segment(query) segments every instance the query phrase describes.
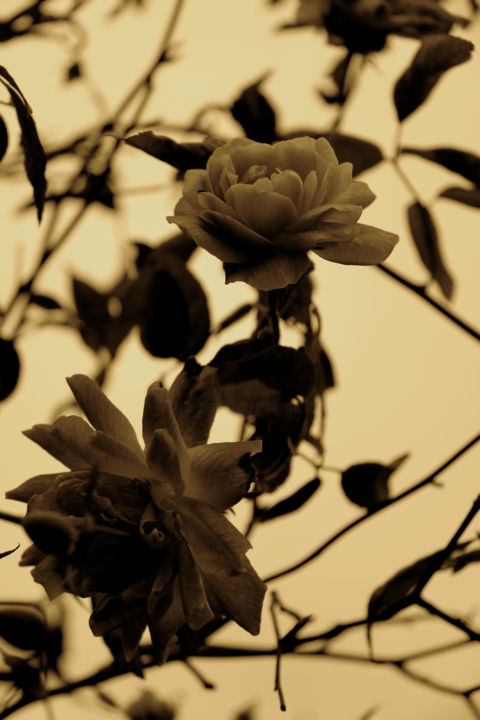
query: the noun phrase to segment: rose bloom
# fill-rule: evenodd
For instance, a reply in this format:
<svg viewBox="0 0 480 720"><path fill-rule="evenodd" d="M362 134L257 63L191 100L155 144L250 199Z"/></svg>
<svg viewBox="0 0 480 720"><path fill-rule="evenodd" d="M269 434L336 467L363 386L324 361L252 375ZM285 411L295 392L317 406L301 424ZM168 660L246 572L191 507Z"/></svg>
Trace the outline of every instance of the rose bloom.
<svg viewBox="0 0 480 720"><path fill-rule="evenodd" d="M143 450L129 421L87 376L75 375L67 380L74 395L92 426L78 416L62 416L52 425L37 425L24 433L67 467L70 471L33 477L6 495L29 504L23 525L35 543L23 554L21 565L35 565L32 574L52 599L64 591L92 599L93 611L89 621L94 635L103 635L116 656L132 660L145 628L149 628L157 661L164 662L176 643L176 632L185 624L196 630L220 615L234 620L251 633L258 634L265 587L245 555L251 544L224 516L224 512L244 496L252 479L250 454L261 450L261 441L206 443L216 409L219 393L215 370L189 362L168 391L157 382L148 389L143 411L143 436L146 446Z"/></svg>
<svg viewBox="0 0 480 720"><path fill-rule="evenodd" d="M327 28L330 40L334 44L345 44L351 51L364 52L382 50L389 34L418 38L430 33L449 33L455 22L464 26L469 23L465 18L451 14L441 6L437 0L300 0L296 20L297 25L311 25Z"/></svg>
<svg viewBox="0 0 480 720"><path fill-rule="evenodd" d="M242 138L235 139L216 149L208 160L206 168L186 171L183 196L175 207L175 215L166 219L175 223L199 245L223 261L227 282L243 280L259 290L278 289L297 282L313 266L306 253L311 250L324 259L345 264L370 265L380 263L389 255L398 239L394 234L357 222L364 208L374 200L375 196L364 182L352 180L352 163L339 163L328 141L322 138L301 137L271 144L265 144Z"/></svg>

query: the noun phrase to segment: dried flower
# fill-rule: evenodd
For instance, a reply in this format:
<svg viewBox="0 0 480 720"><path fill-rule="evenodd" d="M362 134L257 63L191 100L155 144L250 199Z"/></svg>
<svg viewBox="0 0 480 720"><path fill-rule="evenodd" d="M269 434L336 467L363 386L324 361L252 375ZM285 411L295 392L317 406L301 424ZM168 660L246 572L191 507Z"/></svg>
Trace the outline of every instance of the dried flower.
<svg viewBox="0 0 480 720"><path fill-rule="evenodd" d="M241 138L235 139L216 149L208 161L206 169L187 170L183 195L168 222L174 222L198 244L225 262L226 282L242 280L260 290L278 289L297 282L313 266L306 253L311 250L324 259L344 264L371 265L383 261L390 253L398 239L394 234L357 222L363 210L376 198L366 184L352 179L352 164L339 163L332 148L325 138L300 137L268 145Z"/></svg>
<svg viewBox="0 0 480 720"><path fill-rule="evenodd" d="M253 634L258 633L265 586L255 572L245 555L251 544L222 514L245 495L252 478L250 455L262 449L259 441L206 444L219 397L216 372L190 361L168 392L157 381L148 388L143 415L143 450L129 421L89 378L78 374L68 379L72 392L93 427L78 416L61 417L52 425L37 425L24 433L69 468L68 472L35 476L7 494L9 498L29 502L24 524L34 543L22 556L22 565L35 565L31 575L44 586L51 599L64 591L92 599L93 611L89 622L93 632L119 644L116 654L132 660L145 628L149 628L157 659L163 663L175 644L177 630L185 624L197 630L214 618L225 614Z"/></svg>

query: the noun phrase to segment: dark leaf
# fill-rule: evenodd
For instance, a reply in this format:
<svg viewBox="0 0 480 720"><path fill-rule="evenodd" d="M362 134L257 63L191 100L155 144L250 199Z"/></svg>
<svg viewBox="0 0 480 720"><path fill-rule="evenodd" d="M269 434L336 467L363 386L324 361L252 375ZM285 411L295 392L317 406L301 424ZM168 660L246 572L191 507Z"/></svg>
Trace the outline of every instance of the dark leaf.
<svg viewBox="0 0 480 720"><path fill-rule="evenodd" d="M4 121L3 117L0 116L0 161L2 160L7 150L8 144L8 133L6 125Z"/></svg>
<svg viewBox="0 0 480 720"><path fill-rule="evenodd" d="M13 104L15 108L21 131L21 142L24 152L24 159L27 176L33 188L34 194L34 200L37 210L38 221L42 218L46 188L46 180L45 176L46 158L43 148L39 139L35 123L32 117L32 111L14 79L3 66L0 66L0 81L8 89Z"/></svg>
<svg viewBox="0 0 480 720"><path fill-rule="evenodd" d="M160 257L165 253L169 253L185 263L187 262L197 247L196 243L183 233L179 233L160 243L160 245L153 247L141 242L135 242L133 243L137 250L137 256L135 262L137 268L141 269L147 261L154 262L156 256Z"/></svg>
<svg viewBox="0 0 480 720"><path fill-rule="evenodd" d="M184 172L189 169L198 168L205 168L208 159L218 143L215 140L207 138L203 142L189 143L179 143L165 136L157 135L150 131L146 131L129 137L125 139L125 143L133 147L137 148L154 157L169 164L180 171Z"/></svg>
<svg viewBox="0 0 480 720"><path fill-rule="evenodd" d="M71 82L81 78L83 74L82 66L77 62L73 62L67 69L65 75L65 79L67 82Z"/></svg>
<svg viewBox="0 0 480 720"><path fill-rule="evenodd" d="M480 188L449 187L441 192L439 196L444 198L451 199L474 208L480 208Z"/></svg>
<svg viewBox="0 0 480 720"><path fill-rule="evenodd" d="M0 401L5 400L14 390L18 381L20 370L20 362L19 357L15 349L13 341L11 341L0 338Z"/></svg>
<svg viewBox="0 0 480 720"><path fill-rule="evenodd" d="M37 305L45 309L53 310L57 309L61 309L61 305L53 298L49 296L41 294L32 294L29 298L29 303L32 304Z"/></svg>
<svg viewBox="0 0 480 720"><path fill-rule="evenodd" d="M175 357L184 361L203 347L209 335L210 329L210 319L206 296L200 284L185 266L183 262L170 253L156 253L143 269L139 282L141 290L143 310L140 325L141 340L146 350L155 357Z"/></svg>
<svg viewBox="0 0 480 720"><path fill-rule="evenodd" d="M247 380L257 380L272 389L280 391L282 399L289 399L299 395L306 395L313 385L315 377L315 371L311 362L304 351L288 347L284 347L273 344L269 337L258 339L242 341L224 346L209 364L219 369L219 381L221 385L240 383Z"/></svg>
<svg viewBox="0 0 480 720"><path fill-rule="evenodd" d="M415 55L410 65L395 84L394 93L394 100L399 121L403 121L425 101L436 84L444 73L449 69L468 60L474 47L472 43L464 39L445 34L432 34L423 38L421 46Z"/></svg>
<svg viewBox="0 0 480 720"><path fill-rule="evenodd" d="M454 286L454 282L442 258L437 231L430 213L428 209L417 201L408 207L408 219L412 237L421 260L433 279L437 282L446 298L451 299Z"/></svg>
<svg viewBox="0 0 480 720"><path fill-rule="evenodd" d="M348 97L349 91L349 85L347 81L348 71L351 66L352 54L348 51L335 65L329 75L333 82L336 88L336 91L332 93L320 92L321 97L329 104L334 104L343 105Z"/></svg>
<svg viewBox="0 0 480 720"><path fill-rule="evenodd" d="M443 565L444 568L451 568L455 572L459 571L470 564L480 562L480 549L469 550L465 551L467 547L462 547L459 552L453 553L451 557L446 560Z"/></svg>
<svg viewBox="0 0 480 720"><path fill-rule="evenodd" d="M40 650L44 648L47 632L44 613L35 607L26 606L22 607L18 606L12 606L8 607L0 607L0 637L16 647L25 650Z"/></svg>
<svg viewBox="0 0 480 720"><path fill-rule="evenodd" d="M293 512L302 507L313 495L319 489L321 482L319 478L315 477L300 488L290 496L270 507L257 508L258 519L262 522L271 520Z"/></svg>
<svg viewBox="0 0 480 720"><path fill-rule="evenodd" d="M441 165L451 171L459 174L476 185L480 187L480 157L472 153L451 148L435 148L428 150L423 150L419 148L404 147L401 152L407 154L413 154Z"/></svg>
<svg viewBox="0 0 480 720"><path fill-rule="evenodd" d="M20 544L19 543L16 547L10 550L2 552L0 552L0 559L2 559L10 555L16 551L20 546Z"/></svg>
<svg viewBox="0 0 480 720"><path fill-rule="evenodd" d="M102 293L77 278L73 278L73 290L74 300L81 323L80 330L83 339L88 346L95 351L106 347L113 356L121 343L128 334L137 320L140 312L136 281L125 277L107 292Z"/></svg>
<svg viewBox="0 0 480 720"><path fill-rule="evenodd" d="M393 472L408 458L408 454L404 454L395 460L389 465L374 462L362 463L351 466L342 473L342 478L341 482L343 490L348 499L355 504L370 510L388 501L390 497L389 492L389 479Z"/></svg>
<svg viewBox="0 0 480 720"><path fill-rule="evenodd" d="M393 617L396 613L412 604L416 599L416 591L420 581L423 581L436 560L442 558L443 550L427 556L404 568L397 573L384 584L375 590L370 599L368 607L368 619L370 624L378 620L382 621Z"/></svg>
<svg viewBox="0 0 480 720"><path fill-rule="evenodd" d="M276 139L276 116L275 111L268 100L260 91L260 87L268 75L264 74L260 79L248 86L234 102L230 109L231 114L243 129L247 137L258 142L271 143Z"/></svg>

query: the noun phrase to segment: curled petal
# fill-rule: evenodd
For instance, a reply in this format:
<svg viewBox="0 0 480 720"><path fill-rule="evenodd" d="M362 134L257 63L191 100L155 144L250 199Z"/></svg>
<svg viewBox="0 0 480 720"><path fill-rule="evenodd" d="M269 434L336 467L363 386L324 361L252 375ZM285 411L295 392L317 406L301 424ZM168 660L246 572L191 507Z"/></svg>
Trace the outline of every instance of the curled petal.
<svg viewBox="0 0 480 720"><path fill-rule="evenodd" d="M259 290L271 290L285 287L290 284L295 284L306 273L314 267L305 253L282 251L278 251L266 257L239 264L228 263L224 264L226 283L238 281L244 281Z"/></svg>
<svg viewBox="0 0 480 720"><path fill-rule="evenodd" d="M226 200L246 226L265 238L272 238L283 229L294 222L297 215L296 207L290 198L279 193L261 189L255 185L238 184L231 187L226 194Z"/></svg>
<svg viewBox="0 0 480 720"><path fill-rule="evenodd" d="M220 399L220 392L216 369L209 367L202 367L195 360L191 359L186 363L182 372L178 375L169 391L169 399L181 431L184 440L187 447L206 444Z"/></svg>
<svg viewBox="0 0 480 720"><path fill-rule="evenodd" d="M179 459L177 452L176 445L168 430L164 429L156 429L148 446L147 457L147 461L149 465L156 477L152 482L152 486L160 481L172 487L176 494L182 494L184 489Z"/></svg>
<svg viewBox="0 0 480 720"><path fill-rule="evenodd" d="M194 207L198 206L198 197L204 192L208 192L212 189L209 181L207 172L203 169L190 169L185 172L183 195L188 202Z"/></svg>
<svg viewBox="0 0 480 720"><path fill-rule="evenodd" d="M374 265L383 262L391 252L398 241L398 235L371 226L358 224L358 235L348 242L332 244L315 251L317 255L327 260L343 264L366 265Z"/></svg>
<svg viewBox="0 0 480 720"><path fill-rule="evenodd" d="M94 428L111 436L141 456L142 452L134 429L126 417L104 394L96 382L84 375L78 374L66 379L79 405Z"/></svg>
<svg viewBox="0 0 480 720"><path fill-rule="evenodd" d="M250 461L250 454L260 452L263 444L258 440L253 441L213 443L208 445L201 445L188 449L191 465L190 475L185 488L185 495L203 500L211 504L219 511L223 511L237 503L246 493L252 479L252 471Z"/></svg>
<svg viewBox="0 0 480 720"><path fill-rule="evenodd" d="M246 225L240 220L221 213L213 212L203 212L200 217L206 224L207 228L211 228L213 232L226 244L237 252L239 257L243 252L243 259L251 254L251 252L268 252L272 247L272 243L265 237Z"/></svg>
<svg viewBox="0 0 480 720"><path fill-rule="evenodd" d="M184 448L184 444L179 426L174 414L170 403L168 391L162 386L160 382L154 382L149 386L144 404L142 423L142 430L145 443L147 450L153 438L155 431L164 429L167 430L178 449Z"/></svg>
<svg viewBox="0 0 480 720"><path fill-rule="evenodd" d="M45 492L53 485L59 474L43 474L30 478L16 488L6 492L5 496L6 498L24 502L28 502L33 495Z"/></svg>
<svg viewBox="0 0 480 720"><path fill-rule="evenodd" d="M92 455L87 449L87 445L94 435L92 428L82 419L77 416L62 416L53 425L39 424L28 430L24 431L24 435L39 445L50 454L72 470L90 468Z"/></svg>
<svg viewBox="0 0 480 720"><path fill-rule="evenodd" d="M266 590L265 584L251 567L240 574L227 577L220 577L210 573L206 574L206 585L215 598L217 606L217 611L225 614L236 622L247 631L254 635L259 634L263 601Z"/></svg>
<svg viewBox="0 0 480 720"><path fill-rule="evenodd" d="M298 213L301 209L301 203L304 191L304 184L298 173L292 170L285 170L273 173L271 180L273 191L284 195L289 198L294 204Z"/></svg>
<svg viewBox="0 0 480 720"><path fill-rule="evenodd" d="M61 561L55 555L46 555L34 568L31 573L34 580L43 586L50 600L54 599L64 591L63 574L63 569Z"/></svg>
<svg viewBox="0 0 480 720"><path fill-rule="evenodd" d="M137 454L108 435L98 431L92 437L87 448L90 458L90 466L96 470L103 471L108 473L121 475L131 478L149 478L151 474L150 470L143 460L141 460Z"/></svg>
<svg viewBox="0 0 480 720"><path fill-rule="evenodd" d="M176 224L188 235L193 239L195 243L217 257L224 262L240 262L245 261L248 257L248 250L243 250L228 242L229 240L228 236L219 232L216 221L215 213L204 211L202 215L206 222L202 222L202 217L191 215L171 216L167 217L167 221Z"/></svg>

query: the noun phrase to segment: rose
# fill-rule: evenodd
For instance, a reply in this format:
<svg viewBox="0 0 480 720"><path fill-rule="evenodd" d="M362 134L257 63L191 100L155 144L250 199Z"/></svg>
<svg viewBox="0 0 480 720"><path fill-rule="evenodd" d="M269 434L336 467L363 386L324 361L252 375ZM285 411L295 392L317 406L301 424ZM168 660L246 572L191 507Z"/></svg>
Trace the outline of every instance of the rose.
<svg viewBox="0 0 480 720"><path fill-rule="evenodd" d="M388 256L399 238L394 234L357 222L363 210L376 198L366 184L352 179L352 165L348 163L339 164L332 148L325 138L300 137L268 145L241 138L230 141L215 150L209 159L206 168L186 171L183 195L168 222L174 222L199 245L223 261L227 283L241 279L259 290L278 289L297 282L313 266L306 253L311 250L324 259L345 264L371 265L381 262Z"/></svg>
<svg viewBox="0 0 480 720"><path fill-rule="evenodd" d="M78 374L67 380L77 401L93 427L78 416L61 417L52 425L36 425L25 434L69 468L69 472L35 476L7 494L11 498L29 503L23 525L35 543L22 556L22 564L35 566L32 574L52 598L64 591L92 599L93 608L90 623L94 635L104 635L116 657L131 660L145 629L148 625L158 662L164 662L176 641L176 632L183 624L197 630L218 615L226 615L254 634L258 633L265 586L244 555L251 544L223 515L224 511L240 500L248 489L252 475L250 453L261 450L261 441L205 444L216 410L219 394L216 371L189 362L168 393L158 382L150 386L146 397L143 416L144 451L140 446L131 424L90 378Z"/></svg>
<svg viewBox="0 0 480 720"><path fill-rule="evenodd" d="M465 18L451 14L435 0L299 0L296 25L313 25L319 27L325 27L328 32L330 42L334 44L343 44L353 52L363 52L377 51L382 49L389 34L418 38L430 33L448 33L455 22L464 26L469 23Z"/></svg>

